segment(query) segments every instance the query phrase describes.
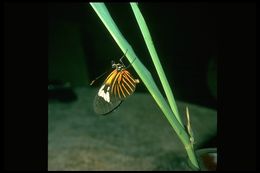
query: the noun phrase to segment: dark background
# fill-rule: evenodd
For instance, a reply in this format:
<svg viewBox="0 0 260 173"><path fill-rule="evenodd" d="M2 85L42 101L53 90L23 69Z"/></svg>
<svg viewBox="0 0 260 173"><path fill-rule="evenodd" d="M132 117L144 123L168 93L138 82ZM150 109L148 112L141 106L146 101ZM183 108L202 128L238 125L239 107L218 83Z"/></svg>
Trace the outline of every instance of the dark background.
<svg viewBox="0 0 260 173"><path fill-rule="evenodd" d="M218 45L216 13L218 4L206 3L139 3L139 7L148 25L154 44L163 67L176 99L193 103L216 109L217 105L217 73ZM123 54L97 15L89 4L82 3L66 3L62 4L54 3L49 3L48 8L48 40L48 76L49 80L61 80L65 82L70 82L74 87L79 86L89 86L90 81L104 72L111 69L111 60L117 61ZM131 45L139 58L150 71L159 87L163 91L158 77L129 3L106 3L107 7L112 17L122 33ZM147 92L145 86L141 84L137 87L137 92ZM99 83L105 79L103 77L94 87L100 87ZM136 76L134 70L130 68L130 71Z"/></svg>

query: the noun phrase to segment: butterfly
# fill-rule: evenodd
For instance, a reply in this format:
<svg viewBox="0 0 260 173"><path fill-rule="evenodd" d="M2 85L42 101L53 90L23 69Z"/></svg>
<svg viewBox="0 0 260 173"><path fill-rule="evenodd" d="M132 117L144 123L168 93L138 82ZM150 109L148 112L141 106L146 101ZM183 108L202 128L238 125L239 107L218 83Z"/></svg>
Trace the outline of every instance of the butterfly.
<svg viewBox="0 0 260 173"><path fill-rule="evenodd" d="M136 88L136 84L139 83L139 79L135 79L127 69L128 67L125 66L122 61L124 55L120 58L119 63L114 63L116 62L112 61L112 68L114 69L107 77L101 86L96 95L94 99L93 106L95 113L104 115L109 113L116 109L125 99L131 95L132 95ZM92 85L93 84L95 80L93 80L91 84Z"/></svg>

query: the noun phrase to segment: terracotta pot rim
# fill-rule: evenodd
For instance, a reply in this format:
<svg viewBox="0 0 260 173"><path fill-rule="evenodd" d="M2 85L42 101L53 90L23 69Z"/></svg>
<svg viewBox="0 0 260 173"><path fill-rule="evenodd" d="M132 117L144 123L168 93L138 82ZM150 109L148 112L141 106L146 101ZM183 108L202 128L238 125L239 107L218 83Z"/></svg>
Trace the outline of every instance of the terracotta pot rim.
<svg viewBox="0 0 260 173"><path fill-rule="evenodd" d="M195 152L198 156L198 154L207 153L217 153L217 148L201 148L203 149L199 149L195 150Z"/></svg>
<svg viewBox="0 0 260 173"><path fill-rule="evenodd" d="M196 157L198 158L201 157L199 156L205 153L216 153L217 155L217 148L213 148L215 147L211 148L203 148L195 150ZM187 156L188 164L188 166L195 171L200 171L204 169L205 169L203 164L202 166L201 164L201 160L199 159L198 160L200 168L201 169L198 169L191 164L191 162Z"/></svg>

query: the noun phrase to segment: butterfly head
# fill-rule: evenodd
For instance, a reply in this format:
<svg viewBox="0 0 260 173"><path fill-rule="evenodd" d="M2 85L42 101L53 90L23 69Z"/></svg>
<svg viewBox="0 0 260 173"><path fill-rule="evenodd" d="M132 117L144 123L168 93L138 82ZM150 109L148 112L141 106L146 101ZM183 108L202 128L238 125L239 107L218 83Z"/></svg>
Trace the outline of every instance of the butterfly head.
<svg viewBox="0 0 260 173"><path fill-rule="evenodd" d="M112 68L116 68L118 72L119 71L121 71L126 68L125 67L124 65L120 63L116 63L113 61L110 63L112 64Z"/></svg>

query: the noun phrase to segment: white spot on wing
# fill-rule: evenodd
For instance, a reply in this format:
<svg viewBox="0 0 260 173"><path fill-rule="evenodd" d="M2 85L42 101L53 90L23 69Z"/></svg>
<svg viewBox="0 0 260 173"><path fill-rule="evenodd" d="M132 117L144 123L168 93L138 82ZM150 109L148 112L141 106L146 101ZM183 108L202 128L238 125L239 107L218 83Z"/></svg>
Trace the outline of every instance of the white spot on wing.
<svg viewBox="0 0 260 173"><path fill-rule="evenodd" d="M98 96L102 97L106 102L110 102L110 98L109 94L108 90L109 92L110 87L107 88L107 92L104 92L105 83L100 89L98 93Z"/></svg>

